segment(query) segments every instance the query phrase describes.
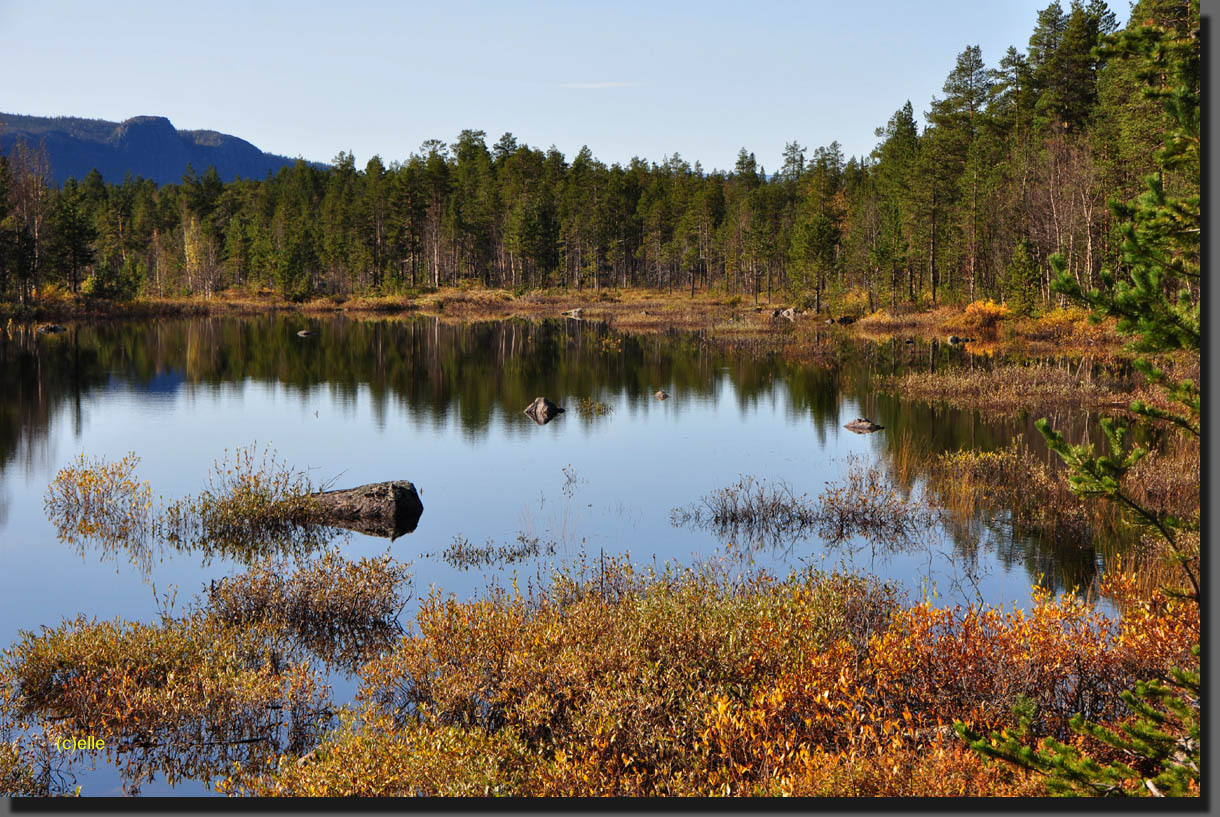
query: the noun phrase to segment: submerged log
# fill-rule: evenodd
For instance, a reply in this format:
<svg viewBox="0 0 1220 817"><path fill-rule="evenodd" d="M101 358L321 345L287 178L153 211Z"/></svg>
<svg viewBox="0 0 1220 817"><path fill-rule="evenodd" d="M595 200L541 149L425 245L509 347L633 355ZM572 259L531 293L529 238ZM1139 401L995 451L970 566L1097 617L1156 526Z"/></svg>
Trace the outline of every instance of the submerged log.
<svg viewBox="0 0 1220 817"><path fill-rule="evenodd" d="M412 483L404 480L368 484L350 489L321 492L312 495L325 511L327 523L370 535L388 537L392 540L403 534L414 532L423 511L422 503Z"/></svg>

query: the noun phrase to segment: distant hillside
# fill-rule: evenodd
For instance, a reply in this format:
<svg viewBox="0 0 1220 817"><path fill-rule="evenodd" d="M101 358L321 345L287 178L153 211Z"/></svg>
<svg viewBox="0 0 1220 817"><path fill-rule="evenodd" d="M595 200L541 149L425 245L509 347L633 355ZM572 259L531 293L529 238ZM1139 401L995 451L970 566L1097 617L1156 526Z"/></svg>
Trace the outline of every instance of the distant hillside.
<svg viewBox="0 0 1220 817"><path fill-rule="evenodd" d="M207 130L179 131L165 117L141 116L130 118L121 123L68 117L39 117L0 113L0 151L8 156L19 139L24 139L32 146L45 143L54 181L60 184L70 177L82 178L96 168L107 182L121 182L126 174L151 179L160 184L180 182L189 162L200 175L213 165L226 183L238 177L260 179L294 163L294 159L264 152L240 138Z"/></svg>

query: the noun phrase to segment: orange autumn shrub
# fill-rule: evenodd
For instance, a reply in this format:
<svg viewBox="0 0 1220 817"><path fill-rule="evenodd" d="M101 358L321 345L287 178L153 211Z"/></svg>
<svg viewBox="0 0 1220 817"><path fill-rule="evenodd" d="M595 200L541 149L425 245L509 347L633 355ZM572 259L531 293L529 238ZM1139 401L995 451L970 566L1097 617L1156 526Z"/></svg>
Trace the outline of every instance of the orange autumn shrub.
<svg viewBox="0 0 1220 817"><path fill-rule="evenodd" d="M1187 662L1191 646L1200 640L1197 607L1160 596L1142 599L1114 622L1078 599L1037 593L1031 611L936 609L925 603L894 614L887 631L873 639L864 660L853 663L845 652L820 654L780 677L769 690L758 690L749 701L717 700L706 716L710 727L702 736L702 758L712 786L740 787L765 776L787 775L794 757L801 762L809 747L840 752L849 757L872 756L882 768L891 758L938 741L948 734L948 724L959 719L991 730L1014 725L1013 706L1019 699L1034 702L1033 734L1069 738L1068 719L1078 711L1099 722L1116 722L1127 710L1119 695L1140 679L1166 676L1170 666ZM1107 584L1107 591L1120 596L1135 592L1135 578L1115 575Z"/></svg>
<svg viewBox="0 0 1220 817"><path fill-rule="evenodd" d="M899 605L891 587L860 577L805 572L781 580L761 575L731 583L704 571L638 575L627 565L613 564L601 575L556 578L547 589L526 595L502 590L468 603L433 594L395 650L363 667L360 719L331 736L312 757L299 761L288 755L268 768L240 770L229 792L296 794L383 793L573 796L738 795L933 796L1045 794L1040 778L978 756L955 736L951 724L962 719L978 730L1015 726L1014 706L1033 703L1033 735L1065 735L1067 719L1077 711L1105 724L1126 716L1118 693L1179 663L1199 639L1198 607L1141 591L1131 577L1112 576L1105 586L1124 611L1114 618L1075 598L1036 593L1028 611Z"/></svg>

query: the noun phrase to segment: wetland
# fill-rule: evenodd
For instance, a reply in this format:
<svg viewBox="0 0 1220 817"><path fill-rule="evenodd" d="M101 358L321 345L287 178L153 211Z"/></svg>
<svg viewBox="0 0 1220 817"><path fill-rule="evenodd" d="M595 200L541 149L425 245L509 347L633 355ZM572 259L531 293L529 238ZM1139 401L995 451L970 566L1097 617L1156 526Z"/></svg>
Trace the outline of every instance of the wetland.
<svg viewBox="0 0 1220 817"><path fill-rule="evenodd" d="M28 723L107 739L111 752L44 758L44 778L85 793L206 794L242 763L310 752L346 707L369 700L368 663L387 659L402 633L424 632L439 599L476 604L509 591L561 595L562 576L583 575L606 604L607 585L637 591L631 571L715 576L721 587L757 587L771 576L868 576L896 600L1026 611L1057 599L1089 599L1102 614L1121 609L1099 590L1105 570L1138 547L1139 533L1112 515L1081 510L1033 425L1043 415L1073 442L1098 441L1097 408L1135 380L1130 366L1110 356L1016 354L899 336L877 341L809 322L751 334L687 328L628 333L602 320L522 317L473 321L418 314L350 317L336 312L78 322L55 334L18 324L0 338L0 548L7 570L0 639L9 644ZM162 520L203 497L232 496L244 475L262 474L282 492L409 479L425 509L414 530L392 540L314 524L240 538L195 525L190 536L166 535ZM1026 371L1022 389L1049 383L1069 397L1025 406L979 404L980 381ZM155 690L182 710L170 715L143 697L120 717L73 697L83 678L95 690ZM104 474L126 502L65 500L48 487ZM155 681L95 660L99 651L117 656L134 645L153 660ZM901 385L921 376L969 384L968 399L903 391ZM68 687L58 687L52 657L92 656ZM541 395L568 409L542 425L522 411ZM191 700L213 701L217 719L192 714ZM864 416L882 428L859 435L844 426ZM897 603L852 589L868 609ZM1189 505L1191 480L1164 489ZM189 689L164 679L194 676Z"/></svg>

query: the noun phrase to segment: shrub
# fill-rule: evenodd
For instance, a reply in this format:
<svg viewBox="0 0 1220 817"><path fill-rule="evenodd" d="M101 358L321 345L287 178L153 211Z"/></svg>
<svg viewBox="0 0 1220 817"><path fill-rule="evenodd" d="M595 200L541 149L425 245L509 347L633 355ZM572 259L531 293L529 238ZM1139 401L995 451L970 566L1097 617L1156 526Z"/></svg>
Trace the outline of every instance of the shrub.
<svg viewBox="0 0 1220 817"><path fill-rule="evenodd" d="M105 739L105 752L120 761L125 779L135 789L159 770L170 782L183 778L210 778L235 760L258 757L281 748L303 751L313 741L319 715L329 711L323 686L302 664L284 664L263 649L259 641L198 614L182 619L167 618L157 624L89 620L82 616L36 635L25 631L0 663L0 677L13 714L22 721L51 720L75 734L92 734Z"/></svg>
<svg viewBox="0 0 1220 817"><path fill-rule="evenodd" d="M852 288L834 297L832 311L838 315L859 316L869 314L872 306L867 291L859 288Z"/></svg>
<svg viewBox="0 0 1220 817"><path fill-rule="evenodd" d="M249 562L262 555L275 552L303 554L321 547L335 537L336 531L324 524L326 517L324 510L312 495L315 488L306 474L276 460L269 449L264 449L260 460L255 459L257 447L253 445L238 450L215 463L206 489L197 495L173 502L165 510L158 521L160 535L176 547L183 549L203 548L209 553L220 553Z"/></svg>
<svg viewBox="0 0 1220 817"><path fill-rule="evenodd" d="M973 729L1005 729L1018 724L1017 705L1032 714L1029 729L1037 736L1064 735L1075 712L1112 724L1127 712L1121 692L1137 678L1162 676L1199 641L1199 609L1158 594L1141 594L1134 578L1116 574L1103 585L1125 612L1113 619L1073 597L1036 592L1030 610L901 608L892 588L858 576L805 572L779 580L760 575L731 584L707 570L640 574L613 559L602 571L567 571L554 577L548 589L523 594L499 590L467 603L433 593L422 605L413 631L390 653L361 669L360 711L311 756L236 773L225 791L261 794L353 793L571 795L880 795L1045 794L1039 776L989 763L956 739L951 723L959 719Z"/></svg>
<svg viewBox="0 0 1220 817"><path fill-rule="evenodd" d="M56 528L58 538L83 553L90 541L96 541L107 556L121 550L128 552L135 563L146 570L150 566L151 556L147 539L151 529L152 490L147 481L137 481L133 475L140 458L132 452L115 463L99 458L90 460L81 452L72 465L59 470L44 494L44 512Z"/></svg>
<svg viewBox="0 0 1220 817"><path fill-rule="evenodd" d="M962 318L962 322L967 328L982 332L989 332L994 331L998 323L1010 316L1010 310L1005 304L996 304L993 300L989 299L985 301L975 301L967 305Z"/></svg>
<svg viewBox="0 0 1220 817"><path fill-rule="evenodd" d="M208 618L239 629L255 627L275 636L287 635L293 647L303 647L328 664L352 670L385 651L402 631L397 619L405 602L404 592L410 581L409 567L393 560L389 555L348 560L333 551L314 561L299 566L289 575L283 566L271 561L260 562L245 572L213 583L208 589L205 611Z"/></svg>

